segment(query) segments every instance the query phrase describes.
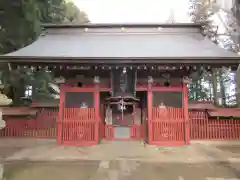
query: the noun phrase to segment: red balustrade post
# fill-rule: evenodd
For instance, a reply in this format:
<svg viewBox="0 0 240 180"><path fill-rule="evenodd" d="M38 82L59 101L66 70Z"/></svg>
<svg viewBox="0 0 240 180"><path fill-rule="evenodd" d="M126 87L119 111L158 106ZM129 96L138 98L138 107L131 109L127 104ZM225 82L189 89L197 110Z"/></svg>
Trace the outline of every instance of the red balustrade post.
<svg viewBox="0 0 240 180"><path fill-rule="evenodd" d="M100 125L100 88L99 86L100 80L98 76L95 76L94 79L95 88L94 91L94 101L95 115L95 119L96 117L95 122L96 122L95 127L96 127L95 130L95 140L98 141L101 139L99 137L100 133L99 127Z"/></svg>
<svg viewBox="0 0 240 180"><path fill-rule="evenodd" d="M153 100L152 87L153 80L152 77L148 77L148 82L147 97L147 104L148 120L148 143L151 144L152 144L153 139L153 135L152 120L153 103L152 100Z"/></svg>
<svg viewBox="0 0 240 180"><path fill-rule="evenodd" d="M188 101L188 89L187 85L189 82L188 80L184 79L183 80L183 94L182 98L183 97L182 101L183 101L184 117L184 123L185 143L188 144L190 143L190 127L189 116Z"/></svg>
<svg viewBox="0 0 240 180"><path fill-rule="evenodd" d="M64 123L63 125L64 119L64 108L65 96L65 92L63 87L61 87L60 90L60 97L59 112L59 118L57 120L57 142L59 145L63 143L63 129Z"/></svg>

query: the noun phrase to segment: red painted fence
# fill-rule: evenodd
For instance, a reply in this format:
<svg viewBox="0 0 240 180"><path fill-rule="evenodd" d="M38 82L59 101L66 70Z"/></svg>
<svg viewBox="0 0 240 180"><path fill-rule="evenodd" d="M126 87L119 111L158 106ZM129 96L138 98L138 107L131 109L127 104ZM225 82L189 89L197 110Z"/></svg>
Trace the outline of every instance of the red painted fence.
<svg viewBox="0 0 240 180"><path fill-rule="evenodd" d="M113 127L110 125L104 125L103 123L99 123L95 118L95 114L94 109L88 109L73 108L64 110L64 118L62 129L62 143L76 145L76 144L83 145L94 144L98 143L100 138L99 135L103 138L112 139L113 135ZM147 120L144 125L133 125L131 128L131 139L142 139L148 135L150 139L150 144L163 145L180 144L184 143L184 139L185 135L184 132L185 127L183 115L183 109L174 109L168 108L168 116L163 116L157 108L153 108L153 118L149 123L150 125L147 133L146 128ZM57 109L42 109L37 113L36 117L25 118L9 117L5 117L6 127L0 131L0 137L19 137L42 138L57 138L57 122L59 113ZM235 140L240 139L240 120L226 120L209 119L207 112L189 112L190 136L191 140ZM101 129L101 133L98 133L100 124Z"/></svg>
<svg viewBox="0 0 240 180"><path fill-rule="evenodd" d="M150 144L159 145L180 145L185 144L185 134L184 126L185 128L184 121L184 109L182 108L153 108L152 115L153 119L150 121L149 134L149 138Z"/></svg>
<svg viewBox="0 0 240 180"><path fill-rule="evenodd" d="M15 117L17 116L11 117L7 117L4 119L6 122L6 126L4 129L0 130L0 136L3 137L22 137L43 138L56 138L57 136L57 131L56 127L57 123L58 115L59 114L57 109L42 109L44 110L39 110L39 111L36 116L37 117Z"/></svg>
<svg viewBox="0 0 240 180"><path fill-rule="evenodd" d="M64 144L71 145L91 145L98 144L99 140L99 122L96 118L95 113L95 109L93 108L64 108L64 115L63 120L62 120L60 129L62 132L61 136L63 145Z"/></svg>
<svg viewBox="0 0 240 180"><path fill-rule="evenodd" d="M236 140L240 139L240 120L226 119L218 119L220 120L214 119L209 119L208 114L205 112L191 112L189 113L190 121L190 138L193 140Z"/></svg>

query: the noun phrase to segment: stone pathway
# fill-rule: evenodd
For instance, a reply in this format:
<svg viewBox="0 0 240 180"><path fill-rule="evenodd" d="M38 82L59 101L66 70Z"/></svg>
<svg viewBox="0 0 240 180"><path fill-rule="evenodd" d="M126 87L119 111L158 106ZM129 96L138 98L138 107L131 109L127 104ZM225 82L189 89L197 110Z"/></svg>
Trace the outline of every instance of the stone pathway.
<svg viewBox="0 0 240 180"><path fill-rule="evenodd" d="M240 161L240 145L239 141L230 144L225 142L219 144L197 143L192 142L192 144L188 146L176 147L169 148L150 146L149 145L145 146L139 141L106 141L99 145L90 147L57 146L55 141L51 140L17 139L0 139L0 157L8 161L26 160L31 161L56 161L89 160L109 161L114 160L130 160L143 161L166 162L185 162L189 163L200 162L209 162L230 160L235 162Z"/></svg>
<svg viewBox="0 0 240 180"><path fill-rule="evenodd" d="M211 180L235 180L240 179L240 172L233 168L240 166L240 163L235 163L230 166L228 162L208 163L163 163L145 162L135 161L122 160L118 161L90 161L68 162L60 162L56 163L48 162L38 162L33 163L25 162L12 162L9 164L5 165L5 179L10 180L26 180L30 179L39 180L43 179L48 180L56 179L57 180L147 180Z"/></svg>
<svg viewBox="0 0 240 180"><path fill-rule="evenodd" d="M219 149L214 146L206 146L202 144L195 144L187 146L169 148L150 146L143 146L142 142L136 141L105 141L101 145L90 147L79 147L63 146L59 146L54 143L40 144L42 143L32 146L28 146L20 150L13 153L5 158L6 161L26 160L31 161L55 161L88 160L103 160L107 161L116 160L131 160L142 161L165 162L184 162L188 163L201 162L212 162L221 160L222 161L229 160L240 161L240 158L236 158L233 154L229 153L228 154Z"/></svg>

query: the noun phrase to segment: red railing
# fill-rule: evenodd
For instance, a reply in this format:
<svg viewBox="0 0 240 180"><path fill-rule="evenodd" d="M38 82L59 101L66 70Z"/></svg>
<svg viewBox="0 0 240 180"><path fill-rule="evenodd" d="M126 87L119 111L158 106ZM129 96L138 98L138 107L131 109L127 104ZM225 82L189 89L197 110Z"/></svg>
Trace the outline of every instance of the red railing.
<svg viewBox="0 0 240 180"><path fill-rule="evenodd" d="M93 108L64 108L64 122L69 121L69 120L72 121L72 120L83 121L85 120L92 121L96 120L95 113L95 109Z"/></svg>
<svg viewBox="0 0 240 180"><path fill-rule="evenodd" d="M95 109L93 108L65 108L64 111L64 116L62 122L60 122L61 124L62 135L61 136L63 144L76 145L90 145L97 144L99 141L99 123L100 123L96 118L95 113Z"/></svg>
<svg viewBox="0 0 240 180"><path fill-rule="evenodd" d="M5 118L6 126L4 129L0 130L0 137L22 137L43 138L56 138L57 136L56 123L58 118L58 114L59 114L57 109L42 109L44 110L39 110L39 111L36 116L36 117L25 118L19 117L7 117Z"/></svg>
<svg viewBox="0 0 240 180"><path fill-rule="evenodd" d="M152 116L153 118L149 123L150 128L149 129L150 142L151 144L160 145L177 145L184 144L185 142L185 131L184 112L183 108L165 108L167 109L161 108L153 108L152 112Z"/></svg>
<svg viewBox="0 0 240 180"><path fill-rule="evenodd" d="M107 125L106 123L105 128L105 135L104 139L109 140L113 140L114 138L114 126L112 125Z"/></svg>
<svg viewBox="0 0 240 180"><path fill-rule="evenodd" d="M64 143L74 143L75 145L78 144L87 144L90 142L94 143L98 141L96 135L98 132L98 130L96 126L97 124L97 122L91 121L77 121L73 120L73 121L64 122L63 127L63 132L62 139Z"/></svg>
<svg viewBox="0 0 240 180"><path fill-rule="evenodd" d="M138 124L133 124L131 127L130 134L132 139L139 140L144 139L145 135L144 137L145 134L144 132L145 128L144 130L144 126L143 124L137 125Z"/></svg>
<svg viewBox="0 0 240 180"><path fill-rule="evenodd" d="M167 109L163 108L153 108L152 113L153 119L151 120L156 121L163 121L164 119L167 120L174 120L176 123L176 120L183 120L184 118L183 108L165 108Z"/></svg>
<svg viewBox="0 0 240 180"><path fill-rule="evenodd" d="M83 145L94 144L98 143L100 133L102 138L109 139L114 139L114 129L112 125L105 125L103 119L100 124L96 119L95 114L95 110L90 108L66 108L64 111L64 118L62 122L62 143L76 145L76 144ZM185 135L185 123L183 113L183 109L173 108L168 108L166 113L163 117L162 111L157 108L153 108L153 118L149 123L149 127L146 131L148 120L141 125L132 124L130 131L131 136L128 140L139 139L144 139L145 136L149 136L151 141L150 144L163 145L172 145L184 143ZM43 138L57 138L57 121L59 114L57 109L44 109L39 111L35 117L25 118L9 117L5 117L6 127L0 131L0 137L20 137ZM196 112L189 112L190 134L190 138L193 140L236 140L240 139L240 120L214 119L210 119L206 112ZM99 134L99 128L100 127L101 131Z"/></svg>
<svg viewBox="0 0 240 180"><path fill-rule="evenodd" d="M189 113L190 121L190 138L193 140L235 140L240 139L240 120L228 119L209 119L208 114L205 112L191 112Z"/></svg>

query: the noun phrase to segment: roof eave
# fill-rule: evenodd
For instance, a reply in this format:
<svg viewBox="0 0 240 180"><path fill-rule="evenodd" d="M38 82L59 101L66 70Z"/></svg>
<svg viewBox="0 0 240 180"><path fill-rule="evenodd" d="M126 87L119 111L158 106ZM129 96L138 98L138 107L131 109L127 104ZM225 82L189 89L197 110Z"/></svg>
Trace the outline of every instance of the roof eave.
<svg viewBox="0 0 240 180"><path fill-rule="evenodd" d="M186 64L225 64L229 66L233 65L237 65L240 64L240 57L236 56L237 57L49 57L29 56L0 56L0 60L1 62L12 63L58 63L79 64L110 64L108 63L115 64L146 64L146 60L148 65L149 64L173 64L177 63Z"/></svg>
<svg viewBox="0 0 240 180"><path fill-rule="evenodd" d="M172 28L176 27L181 28L199 28L205 24L205 22L200 22L202 23L141 23L135 24L137 23L132 24L128 23L116 24L102 24L104 23L96 24L42 24L42 27L47 28L118 28L122 27L129 28L152 28L157 27L168 28Z"/></svg>

